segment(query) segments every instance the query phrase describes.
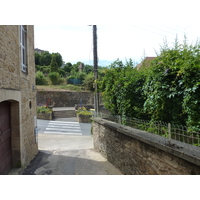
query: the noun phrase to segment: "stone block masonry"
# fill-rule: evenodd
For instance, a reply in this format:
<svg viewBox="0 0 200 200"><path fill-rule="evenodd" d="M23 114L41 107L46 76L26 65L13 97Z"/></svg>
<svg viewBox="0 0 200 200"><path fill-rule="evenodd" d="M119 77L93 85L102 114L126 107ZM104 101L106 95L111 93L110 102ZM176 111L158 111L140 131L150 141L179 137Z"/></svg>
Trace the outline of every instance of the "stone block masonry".
<svg viewBox="0 0 200 200"><path fill-rule="evenodd" d="M35 140L36 114L36 99L35 80L35 67L34 44L34 26L30 25L24 26L26 30L25 44L26 58L27 72L22 71L22 65L21 67L22 58L22 54L20 42L21 38L21 26L17 25L10 26L0 25L0 103L5 102L10 102L10 118L11 138L12 164L12 168L25 168L38 152L38 145Z"/></svg>
<svg viewBox="0 0 200 200"><path fill-rule="evenodd" d="M118 124L110 121L98 118L94 118L92 127L94 144L94 148L99 152L106 158L116 167L123 173L127 175L200 175L200 148L177 141L171 140L174 145L172 147L168 146L168 139L163 137L129 127Z"/></svg>
<svg viewBox="0 0 200 200"><path fill-rule="evenodd" d="M77 92L59 91L38 91L37 94L37 105L45 105L48 101L49 98L50 100L50 104L55 107L74 107L76 103L77 104L80 105L80 103L85 104L94 104L94 96L93 92Z"/></svg>

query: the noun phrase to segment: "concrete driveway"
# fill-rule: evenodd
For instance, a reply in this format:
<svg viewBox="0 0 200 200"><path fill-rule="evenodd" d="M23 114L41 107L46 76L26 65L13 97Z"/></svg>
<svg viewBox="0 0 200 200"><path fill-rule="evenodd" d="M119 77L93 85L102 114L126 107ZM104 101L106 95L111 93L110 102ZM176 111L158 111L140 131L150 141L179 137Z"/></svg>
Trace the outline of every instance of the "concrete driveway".
<svg viewBox="0 0 200 200"><path fill-rule="evenodd" d="M122 173L103 157L102 157L100 153L96 152L93 147L93 138L90 132L79 135L51 133L50 134L44 130L41 132L39 132L38 138L39 152L35 158L31 162L27 168L23 171L22 175L122 175ZM85 130L87 130L87 126L91 126L91 124L85 124Z"/></svg>

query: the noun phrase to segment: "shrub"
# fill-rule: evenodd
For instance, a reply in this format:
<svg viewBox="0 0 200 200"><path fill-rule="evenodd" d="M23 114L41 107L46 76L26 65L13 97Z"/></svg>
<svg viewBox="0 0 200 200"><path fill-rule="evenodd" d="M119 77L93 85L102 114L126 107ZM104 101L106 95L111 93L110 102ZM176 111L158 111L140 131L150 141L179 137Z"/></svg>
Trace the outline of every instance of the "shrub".
<svg viewBox="0 0 200 200"><path fill-rule="evenodd" d="M38 71L36 74L36 85L47 85L48 83L48 82L44 75L41 71Z"/></svg>
<svg viewBox="0 0 200 200"><path fill-rule="evenodd" d="M146 70L137 70L134 66L131 60L126 62L126 64L119 60L117 60L105 71L105 75L99 85L102 92L103 99L105 107L114 115L120 115L129 117L133 117L146 119L148 117L143 112L143 104L145 100L142 88L146 79Z"/></svg>
<svg viewBox="0 0 200 200"><path fill-rule="evenodd" d="M43 74L49 74L51 71L50 66L43 66L43 71L42 69Z"/></svg>
<svg viewBox="0 0 200 200"><path fill-rule="evenodd" d="M75 79L84 80L86 76L86 73L82 72L77 72L79 73L70 74L72 75L68 76L68 79Z"/></svg>
<svg viewBox="0 0 200 200"><path fill-rule="evenodd" d="M76 75L71 75L66 78L68 79L76 79Z"/></svg>
<svg viewBox="0 0 200 200"><path fill-rule="evenodd" d="M186 36L181 44L176 37L174 45L170 48L166 43L162 48L156 59L152 60L152 74L148 78L143 88L144 92L146 96L146 100L144 104L144 110L150 114L152 120L168 122L176 124L186 125L191 128L199 130L200 128L200 81L200 44L198 40L195 45L191 45L187 44Z"/></svg>
<svg viewBox="0 0 200 200"><path fill-rule="evenodd" d="M92 115L90 111L87 111L85 107L82 107L78 108L77 114L80 115Z"/></svg>
<svg viewBox="0 0 200 200"><path fill-rule="evenodd" d="M50 74L49 72L49 77L53 85L57 85L61 84L66 80L63 78L61 78L58 72L51 72Z"/></svg>
<svg viewBox="0 0 200 200"><path fill-rule="evenodd" d="M86 73L82 72L78 73L77 73L76 77L78 78L76 79L84 80L86 76Z"/></svg>
<svg viewBox="0 0 200 200"><path fill-rule="evenodd" d="M42 71L43 70L43 66L37 65L35 65L36 71Z"/></svg>
<svg viewBox="0 0 200 200"><path fill-rule="evenodd" d="M37 113L51 113L52 111L52 109L45 106L39 106L41 107L37 107Z"/></svg>
<svg viewBox="0 0 200 200"><path fill-rule="evenodd" d="M62 69L58 68L58 71L61 77L66 77L66 72Z"/></svg>
<svg viewBox="0 0 200 200"><path fill-rule="evenodd" d="M80 115L92 115L91 112L87 111L82 111L76 114Z"/></svg>
<svg viewBox="0 0 200 200"><path fill-rule="evenodd" d="M83 85L86 89L93 91L94 91L94 77L93 73L89 73L91 74L88 74L85 78Z"/></svg>

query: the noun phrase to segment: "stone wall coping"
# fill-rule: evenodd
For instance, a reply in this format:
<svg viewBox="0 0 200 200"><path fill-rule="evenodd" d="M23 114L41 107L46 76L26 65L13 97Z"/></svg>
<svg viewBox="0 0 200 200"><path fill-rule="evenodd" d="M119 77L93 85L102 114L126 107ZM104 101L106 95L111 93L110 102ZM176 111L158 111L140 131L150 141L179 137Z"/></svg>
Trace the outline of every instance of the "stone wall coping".
<svg viewBox="0 0 200 200"><path fill-rule="evenodd" d="M123 125L104 119L100 118L92 118L92 122L93 121L104 126L117 131L145 143L164 151L174 155L185 160L200 166L200 147L198 147L181 142L171 139L171 145L169 146L168 138L167 138L157 135L144 131Z"/></svg>
<svg viewBox="0 0 200 200"><path fill-rule="evenodd" d="M75 107L53 107L52 110L55 111L64 111L69 110L72 111L70 110L75 111Z"/></svg>

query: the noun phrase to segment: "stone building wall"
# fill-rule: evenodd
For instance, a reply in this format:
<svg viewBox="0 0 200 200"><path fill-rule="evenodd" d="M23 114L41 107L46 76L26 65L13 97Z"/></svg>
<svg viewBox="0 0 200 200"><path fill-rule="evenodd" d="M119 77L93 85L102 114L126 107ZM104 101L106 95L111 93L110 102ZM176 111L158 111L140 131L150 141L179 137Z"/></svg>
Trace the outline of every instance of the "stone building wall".
<svg viewBox="0 0 200 200"><path fill-rule="evenodd" d="M36 125L36 101L35 78L34 43L34 26L30 25L26 26L27 32L27 62L28 70L25 74L21 69L21 61L20 38L20 26L16 25L12 26L1 25L0 28L0 102L6 101L11 102L11 122L12 144L12 151L13 167L19 167L23 168L27 166L37 153L38 151L38 146L35 139L34 129Z"/></svg>
<svg viewBox="0 0 200 200"><path fill-rule="evenodd" d="M93 134L93 138L95 150L99 152L105 157L123 173L129 175L185 175L200 174L200 160L199 147L197 147L173 140L171 141L173 145L168 147L168 139L157 135L135 129L102 119L98 118L94 118L92 128Z"/></svg>

